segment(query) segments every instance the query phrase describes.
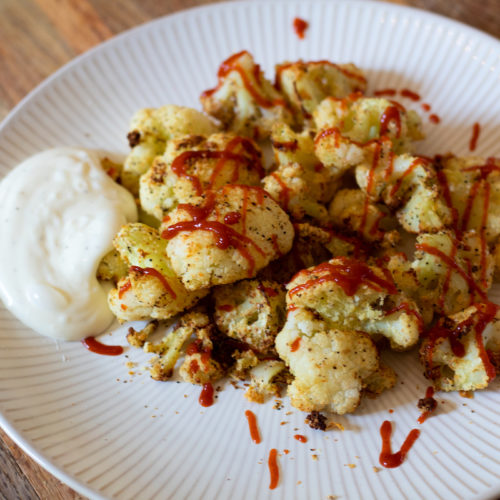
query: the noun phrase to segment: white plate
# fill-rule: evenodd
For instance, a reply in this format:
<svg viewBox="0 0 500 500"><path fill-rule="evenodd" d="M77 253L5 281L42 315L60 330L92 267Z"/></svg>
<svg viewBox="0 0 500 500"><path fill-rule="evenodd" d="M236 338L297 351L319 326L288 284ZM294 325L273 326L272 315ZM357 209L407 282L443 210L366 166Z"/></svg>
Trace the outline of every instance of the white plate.
<svg viewBox="0 0 500 500"><path fill-rule="evenodd" d="M204 409L196 402L200 389L186 384L152 382L146 374L129 376L125 357L110 358L89 353L78 343L57 343L27 330L2 309L0 313L0 424L32 457L76 490L92 498L146 499L187 498L325 499L330 495L351 499L392 498L485 498L499 495L500 399L498 384L468 400L453 394L440 394L438 413L421 426L422 434L400 469L376 471L380 446L379 427L384 419L395 421L394 446L398 449L410 428L418 427L416 402L427 386L413 353L394 357L394 367L401 377L396 389L375 400L366 400L355 415L338 418L347 431L318 432L305 427L300 411L274 410L272 402L262 406L247 404L242 392L227 385L211 408ZM443 121L432 126L423 113L429 137L420 148L429 155L439 152L466 153L473 122L479 121L483 128L477 153L500 156L500 43L487 35L433 14L381 3L343 2L253 2L215 5L184 12L144 25L112 40L67 65L28 96L8 117L0 131L0 172L1 176L29 155L52 146L75 145L126 152L127 121L137 108L172 103L198 107L199 92L215 85L218 64L229 55L246 47L269 74L277 61L327 58L339 62L353 61L367 71L371 89L408 87L419 92ZM267 455L272 447L291 450L280 457L281 483L275 491L268 490ZM263 442L257 446L250 441L244 410L250 407L258 416ZM297 15L311 22L303 42L292 31L292 20ZM309 437L307 445L292 439L296 431ZM131 360L141 353L128 351Z"/></svg>

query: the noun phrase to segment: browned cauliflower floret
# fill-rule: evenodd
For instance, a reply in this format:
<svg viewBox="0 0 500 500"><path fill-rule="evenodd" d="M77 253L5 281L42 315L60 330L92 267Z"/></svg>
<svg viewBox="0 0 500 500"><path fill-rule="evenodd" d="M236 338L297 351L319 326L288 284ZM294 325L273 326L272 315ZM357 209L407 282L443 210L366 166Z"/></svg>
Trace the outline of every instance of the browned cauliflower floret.
<svg viewBox="0 0 500 500"><path fill-rule="evenodd" d="M419 310L417 304L398 290L388 269L368 265L357 259L339 257L300 272L287 284L287 308L305 308L318 314L321 319L330 328L346 330L358 330L387 337L394 349L407 349L416 344L423 326Z"/></svg>
<svg viewBox="0 0 500 500"><path fill-rule="evenodd" d="M326 322L317 318L311 310L299 307L298 309L289 312L285 326L276 339L276 348L281 358L286 362L295 378L288 388L288 394L293 406L303 411L319 411L326 410L341 414L354 411L359 405L363 389L366 385L365 380L377 371L379 364L379 356L374 343L368 334L362 332L341 330L328 326Z"/></svg>
<svg viewBox="0 0 500 500"><path fill-rule="evenodd" d="M129 267L128 275L120 280L115 288L109 292L108 301L110 308L120 322L126 321L141 320L153 318L160 319L167 319L195 304L199 299L208 293L208 291L191 292L187 290L173 271L165 250L166 242L161 239L157 230L140 223L132 223L122 227L113 242L116 249Z"/></svg>
<svg viewBox="0 0 500 500"><path fill-rule="evenodd" d="M197 201L203 192L209 189L215 190L227 184L258 185L264 173L261 160L261 152L252 140L227 133L218 133L207 137L191 135L169 141L164 154L155 158L152 167L140 178L140 198L142 209L161 220L164 215L181 203L192 203Z"/></svg>
<svg viewBox="0 0 500 500"><path fill-rule="evenodd" d="M134 194L138 193L140 176L150 168L155 157L162 154L165 150L167 142L173 138L189 134L195 134L208 135L216 132L217 128L207 116L193 109L174 105L167 105L159 108L140 109L134 116L131 121L128 135L129 143L132 149L125 162L121 176L122 184Z"/></svg>
<svg viewBox="0 0 500 500"><path fill-rule="evenodd" d="M251 278L271 261L288 252L291 248L294 234L293 227L287 215L271 197L261 188L246 186L227 185L216 192L209 192L203 196L203 203L196 205L180 205L171 213L168 221L163 224L162 237L168 240L167 253L176 272L188 290L196 290L216 285L232 283L245 278Z"/></svg>
<svg viewBox="0 0 500 500"><path fill-rule="evenodd" d="M276 170L263 179L263 187L273 198L279 202L281 207L295 219L300 220L307 216L317 220L325 222L328 214L324 204L331 199L338 185L338 181L332 177L315 156L313 139L307 130L299 134L294 132L291 128L284 124L276 124L273 128L272 139L275 156L278 166Z"/></svg>
<svg viewBox="0 0 500 500"><path fill-rule="evenodd" d="M485 388L496 375L494 363L500 354L500 319L499 306L487 302L476 304L447 318L443 318L429 332L420 349L420 356L425 369L425 375L432 380L433 384L436 389L448 391L457 390L467 391Z"/></svg>
<svg viewBox="0 0 500 500"><path fill-rule="evenodd" d="M364 392L371 397L376 397L386 390L388 390L394 387L397 381L397 375L391 367L380 362L378 369L364 380L365 385Z"/></svg>
<svg viewBox="0 0 500 500"><path fill-rule="evenodd" d="M486 248L482 246L481 240L474 231L467 231L459 242L452 232L448 230L432 234L422 234L417 237L416 244L415 260L411 264L419 283L418 294L422 303L432 304L435 311L447 315L458 312L477 300L485 300L487 291L491 286L493 271L493 259Z"/></svg>
<svg viewBox="0 0 500 500"><path fill-rule="evenodd" d="M362 191L358 189L343 189L338 191L329 206L329 215L334 226L349 233L356 233L365 240L372 242L381 242L388 246L394 246L399 240L399 234L397 230L386 230L388 221L390 223L388 211L382 207L372 203L367 195Z"/></svg>
<svg viewBox="0 0 500 500"><path fill-rule="evenodd" d="M235 338L245 343L258 352L265 353L273 348L275 337L284 324L285 316L285 291L283 286L270 280L252 279L218 287L213 290L213 295L215 302L214 320L219 330L230 337Z"/></svg>
<svg viewBox="0 0 500 500"><path fill-rule="evenodd" d="M201 311L196 310L182 317L181 322L191 329L196 338L187 348L185 357L179 372L184 381L196 384L201 385L218 380L224 375L224 370L220 363L213 357L214 343L216 335L215 327L208 315Z"/></svg>
<svg viewBox="0 0 500 500"><path fill-rule="evenodd" d="M286 366L284 362L276 359L262 361L256 366L250 370L250 385L245 393L245 396L249 401L261 404L269 397L280 397L280 389L276 380L281 373L285 370Z"/></svg>
<svg viewBox="0 0 500 500"><path fill-rule="evenodd" d="M259 66L254 61L252 56L246 51L242 51L231 56L222 63L218 72L218 85L213 89L204 92L200 98L204 110L221 122L226 130L257 139L263 139L268 137L273 123L277 121L291 124L294 120L283 97L265 77Z"/></svg>
<svg viewBox="0 0 500 500"><path fill-rule="evenodd" d="M386 205L392 209L397 209L397 217L404 229L411 233L434 232L446 228L452 221L452 212L445 202L441 194L438 175L429 160L404 154L396 156L389 153L371 164L360 164L356 169L356 180L361 189L367 193L374 201L383 200Z"/></svg>
<svg viewBox="0 0 500 500"><path fill-rule="evenodd" d="M308 62L299 61L291 63L284 63L276 66L276 87L281 90L300 124L307 123L311 118L316 108L326 97L343 98L356 91L364 91L366 87L366 79L362 70L351 63L345 64L337 64L327 61L314 61Z"/></svg>
<svg viewBox="0 0 500 500"><path fill-rule="evenodd" d="M127 339L128 343L132 346L142 348L148 339L157 329L159 324L159 320L153 320L148 322L146 326L140 330L136 330L132 327L128 327Z"/></svg>

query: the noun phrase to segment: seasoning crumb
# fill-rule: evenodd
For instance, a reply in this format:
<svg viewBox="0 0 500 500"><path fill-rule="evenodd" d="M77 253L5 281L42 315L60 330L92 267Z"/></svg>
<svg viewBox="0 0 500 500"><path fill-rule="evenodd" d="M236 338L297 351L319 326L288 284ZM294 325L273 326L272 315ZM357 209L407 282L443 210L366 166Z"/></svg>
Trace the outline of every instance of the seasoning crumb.
<svg viewBox="0 0 500 500"><path fill-rule="evenodd" d="M290 423L287 421L284 421L280 422L281 427L282 426L288 424L286 423Z"/></svg>
<svg viewBox="0 0 500 500"><path fill-rule="evenodd" d="M336 428L340 430L340 431L344 431L345 429L343 425L337 422L331 421L333 422L329 422L327 426L327 429L331 429Z"/></svg>
<svg viewBox="0 0 500 500"><path fill-rule="evenodd" d="M327 427L327 420L324 415L317 411L313 411L305 418L305 423L309 425L313 429L317 429L325 431Z"/></svg>
<svg viewBox="0 0 500 500"><path fill-rule="evenodd" d="M287 415L287 416L293 414L293 412L291 411L289 411L284 414Z"/></svg>
<svg viewBox="0 0 500 500"><path fill-rule="evenodd" d="M379 467L373 466L372 469L375 473L379 472L381 469Z"/></svg>
<svg viewBox="0 0 500 500"><path fill-rule="evenodd" d="M297 485L301 485L302 483L303 482L299 480L298 482L297 480Z"/></svg>
<svg viewBox="0 0 500 500"><path fill-rule="evenodd" d="M351 463L352 464L343 464L346 466L352 469L356 468L356 465Z"/></svg>
<svg viewBox="0 0 500 500"><path fill-rule="evenodd" d="M283 404L281 400L275 400L275 405L274 403L273 409L280 410L282 409L284 405Z"/></svg>
<svg viewBox="0 0 500 500"><path fill-rule="evenodd" d="M464 398L472 399L474 398L474 394L473 391L464 391L460 390L459 393L460 396Z"/></svg>
<svg viewBox="0 0 500 500"><path fill-rule="evenodd" d="M319 458L317 454L313 454L312 457L312 458L314 461L318 461L319 459Z"/></svg>

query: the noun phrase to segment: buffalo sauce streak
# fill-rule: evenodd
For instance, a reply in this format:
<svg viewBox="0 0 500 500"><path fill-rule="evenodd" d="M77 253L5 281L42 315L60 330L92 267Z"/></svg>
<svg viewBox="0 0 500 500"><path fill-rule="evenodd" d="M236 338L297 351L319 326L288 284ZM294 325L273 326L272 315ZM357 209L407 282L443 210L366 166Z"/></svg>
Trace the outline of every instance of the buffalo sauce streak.
<svg viewBox="0 0 500 500"><path fill-rule="evenodd" d="M277 461L277 449L272 448L270 451L268 460L268 464L270 475L270 480L269 489L274 489L277 487L279 480L279 469Z"/></svg>
<svg viewBox="0 0 500 500"><path fill-rule="evenodd" d="M335 263L325 262L311 269L303 270L299 272L296 276L301 275L312 276L311 279L302 284L298 285L289 291L289 297L320 283L333 281L342 288L345 294L349 296L353 296L361 285L365 285L375 290L379 291L384 290L391 294L397 294L397 289L390 275L383 278L379 276L365 263L352 258L344 257L339 257Z"/></svg>
<svg viewBox="0 0 500 500"><path fill-rule="evenodd" d="M291 352L295 352L299 349L301 341L301 337L297 337L290 345L290 350Z"/></svg>
<svg viewBox="0 0 500 500"><path fill-rule="evenodd" d="M306 443L308 440L306 436L298 434L296 434L295 436L294 434L294 439L302 443Z"/></svg>
<svg viewBox="0 0 500 500"><path fill-rule="evenodd" d="M83 338L82 343L88 350L97 354L113 356L121 355L123 352L123 347L116 345L107 345L103 344L91 336Z"/></svg>
<svg viewBox="0 0 500 500"><path fill-rule="evenodd" d="M254 443L259 444L261 441L261 439L259 431L257 424L257 420L255 414L251 411L246 409L245 414L248 422L250 434L251 438Z"/></svg>
<svg viewBox="0 0 500 500"><path fill-rule="evenodd" d="M250 252L248 247L252 247L255 251L263 256L267 254L251 239L245 236L246 228L246 215L249 195L250 191L257 193L257 203L262 204L266 193L261 188L241 185L234 185L231 187L239 187L243 192L243 196L241 216L242 233L238 232L228 225L218 221L206 220L215 206L214 196L212 192L207 192L206 204L200 207L187 204L179 204L177 208L187 211L194 220L178 222L167 227L161 234L162 238L169 240L173 238L182 232L193 232L197 230L207 231L213 233L216 239L216 246L221 249L226 249L232 245L248 263L248 276L252 277L255 266L255 260Z"/></svg>
<svg viewBox="0 0 500 500"><path fill-rule="evenodd" d="M380 433L382 440L382 450L379 457L379 462L383 467L390 468L394 468L400 466L403 462L408 452L420 434L420 432L417 428L410 431L399 451L392 454L391 441L392 425L390 421L384 421L380 429Z"/></svg>

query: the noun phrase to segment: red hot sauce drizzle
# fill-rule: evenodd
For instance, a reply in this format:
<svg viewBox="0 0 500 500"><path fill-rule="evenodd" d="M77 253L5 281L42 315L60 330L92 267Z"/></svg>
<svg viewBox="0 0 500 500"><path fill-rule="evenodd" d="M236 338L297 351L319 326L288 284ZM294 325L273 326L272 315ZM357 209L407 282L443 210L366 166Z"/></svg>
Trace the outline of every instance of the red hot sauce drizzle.
<svg viewBox="0 0 500 500"><path fill-rule="evenodd" d="M212 384L210 383L205 383L202 388L202 390L199 397L199 402L201 406L205 407L209 407L213 405L214 401L214 389Z"/></svg>
<svg viewBox="0 0 500 500"><path fill-rule="evenodd" d="M476 149L479 136L480 132L480 124L476 121L473 125L472 133L471 138L469 144L469 149L470 151L474 151Z"/></svg>
<svg viewBox="0 0 500 500"><path fill-rule="evenodd" d="M123 354L123 347L116 345L106 345L102 343L95 339L95 337L91 336L84 338L81 342L88 350L97 354L104 355L115 356Z"/></svg>
<svg viewBox="0 0 500 500"><path fill-rule="evenodd" d="M293 21L293 28L299 39L304 39L305 37L305 32L309 26L308 22L300 18L296 17Z"/></svg>
<svg viewBox="0 0 500 500"><path fill-rule="evenodd" d="M279 469L277 461L277 449L272 448L270 451L268 460L268 464L270 475L270 480L269 489L275 489L279 482Z"/></svg>
<svg viewBox="0 0 500 500"><path fill-rule="evenodd" d="M390 96L392 97L396 95L396 90L391 88L387 88L389 89L383 89L375 91L374 94L377 97L386 96Z"/></svg>
<svg viewBox="0 0 500 500"><path fill-rule="evenodd" d="M250 434L252 440L255 444L259 444L261 441L261 439L259 431L257 424L257 420L255 414L251 411L246 409L245 414L248 422Z"/></svg>
<svg viewBox="0 0 500 500"><path fill-rule="evenodd" d="M400 138L401 128L401 119L399 110L397 106L391 105L386 108L382 115L380 119L380 136L386 134L389 130L389 123L391 122L395 123L396 127L396 137Z"/></svg>
<svg viewBox="0 0 500 500"><path fill-rule="evenodd" d="M421 98L419 94L415 92L405 88L400 91L401 96L405 97L414 101L419 101Z"/></svg>
<svg viewBox="0 0 500 500"><path fill-rule="evenodd" d="M290 350L291 352L295 352L299 349L301 341L301 337L297 337L292 343L290 346Z"/></svg>
<svg viewBox="0 0 500 500"><path fill-rule="evenodd" d="M400 466L414 443L420 435L420 431L417 429L412 429L406 438L400 450L396 453L392 453L391 441L392 425L390 421L384 421L380 429L380 433L382 440L382 450L379 457L379 463L386 468L394 468Z"/></svg>

